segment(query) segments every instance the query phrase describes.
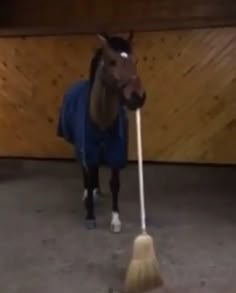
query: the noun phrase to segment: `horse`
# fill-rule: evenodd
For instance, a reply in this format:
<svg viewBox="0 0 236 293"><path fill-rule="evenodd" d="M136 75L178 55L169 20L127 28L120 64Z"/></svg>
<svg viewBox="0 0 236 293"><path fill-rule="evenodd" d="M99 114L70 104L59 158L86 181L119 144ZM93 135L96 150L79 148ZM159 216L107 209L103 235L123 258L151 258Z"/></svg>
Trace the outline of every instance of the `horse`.
<svg viewBox="0 0 236 293"><path fill-rule="evenodd" d="M65 91L59 115L59 119L57 131L58 136L63 138L74 146L75 155L82 165L84 192L83 198L86 212L85 225L87 229L96 229L96 219L94 205L95 197L100 193L99 172L99 168L104 166L110 169L110 176L109 185L112 196L112 213L110 227L112 232L117 233L121 231L122 224L120 218L119 202L120 184L120 173L127 165L128 139L128 111L134 111L144 106L146 99L146 94L139 76L134 58L132 46L133 33L130 33L128 37L114 36L110 36L106 34L97 34L102 45L95 52L90 62L89 78L74 83Z"/></svg>

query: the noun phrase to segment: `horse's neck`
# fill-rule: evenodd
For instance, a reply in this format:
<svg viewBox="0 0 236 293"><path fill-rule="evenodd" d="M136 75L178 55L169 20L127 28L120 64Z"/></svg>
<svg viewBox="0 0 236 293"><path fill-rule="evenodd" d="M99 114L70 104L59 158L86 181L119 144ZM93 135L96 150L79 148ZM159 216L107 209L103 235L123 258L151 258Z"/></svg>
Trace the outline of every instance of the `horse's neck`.
<svg viewBox="0 0 236 293"><path fill-rule="evenodd" d="M91 90L90 97L90 104L89 108L90 112L90 115L92 119L99 128L104 130L111 126L118 114L119 103L118 96L113 90L106 87L102 81L100 72L98 71L95 78L94 83ZM97 69L100 70L102 69Z"/></svg>

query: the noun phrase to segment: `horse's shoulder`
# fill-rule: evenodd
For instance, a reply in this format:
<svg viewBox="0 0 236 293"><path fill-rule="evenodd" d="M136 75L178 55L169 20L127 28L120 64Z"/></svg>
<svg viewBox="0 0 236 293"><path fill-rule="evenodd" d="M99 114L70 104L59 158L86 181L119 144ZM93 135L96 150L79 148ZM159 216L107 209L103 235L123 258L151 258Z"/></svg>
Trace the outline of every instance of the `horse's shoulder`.
<svg viewBox="0 0 236 293"><path fill-rule="evenodd" d="M75 96L75 95L77 96L87 92L88 88L89 88L89 84L88 80L81 80L77 81L73 83L66 89L65 94L67 96Z"/></svg>

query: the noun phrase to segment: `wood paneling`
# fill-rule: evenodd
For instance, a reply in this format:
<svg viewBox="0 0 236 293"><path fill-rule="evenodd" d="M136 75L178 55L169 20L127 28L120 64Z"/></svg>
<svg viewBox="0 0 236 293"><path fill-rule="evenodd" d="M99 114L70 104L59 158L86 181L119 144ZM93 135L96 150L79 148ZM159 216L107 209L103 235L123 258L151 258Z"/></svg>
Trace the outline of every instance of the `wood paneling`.
<svg viewBox="0 0 236 293"><path fill-rule="evenodd" d="M140 59L140 68L147 86L150 99L144 114L144 139L145 143L144 150L146 159L155 158L168 161L176 161L217 162L236 162L236 74L236 28L229 30L208 30L172 33L161 33L156 35L146 34L137 40L136 46L138 55L143 55L143 52L147 52L146 57Z"/></svg>
<svg viewBox="0 0 236 293"><path fill-rule="evenodd" d="M135 33L134 46L141 76L147 89L148 99L143 112L144 158L148 160L198 162L236 163L236 28L221 29L159 32L153 33ZM66 157L70 157L73 153L69 146L56 137L57 118L61 99L65 88L75 80L87 77L89 60L93 50L99 44L94 36L86 36L74 37L66 37L30 38L22 39L12 38L0 40L0 156ZM131 123L131 134L130 159L136 158L134 123Z"/></svg>
<svg viewBox="0 0 236 293"><path fill-rule="evenodd" d="M132 0L128 1L94 0L49 0L45 1L39 0L7 0L1 1L0 8L2 18L0 19L1 35L35 34L76 33L93 33L105 30L114 32L131 30L136 31L153 31L162 29L191 28L196 28L214 26L221 26L236 25L236 2L233 0L172 0Z"/></svg>

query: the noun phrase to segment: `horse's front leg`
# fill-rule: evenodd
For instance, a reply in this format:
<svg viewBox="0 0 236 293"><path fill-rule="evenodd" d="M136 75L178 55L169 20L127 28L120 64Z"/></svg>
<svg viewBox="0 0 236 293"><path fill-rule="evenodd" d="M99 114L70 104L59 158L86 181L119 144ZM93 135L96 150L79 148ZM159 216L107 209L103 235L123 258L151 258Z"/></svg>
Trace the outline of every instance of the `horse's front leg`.
<svg viewBox="0 0 236 293"><path fill-rule="evenodd" d="M111 231L115 233L119 233L121 230L121 224L119 212L119 201L120 183L120 174L119 170L115 169L114 169L111 171L110 188L112 195L112 212L111 227Z"/></svg>
<svg viewBox="0 0 236 293"><path fill-rule="evenodd" d="M100 188L99 173L99 169L98 167L94 167L93 170L92 181L93 189L93 193L94 201L96 201L100 195L101 193ZM84 188L82 200L84 201L87 199L88 193L88 185L89 187L88 178L88 172L87 170L84 166L82 167L83 181Z"/></svg>
<svg viewBox="0 0 236 293"><path fill-rule="evenodd" d="M87 168L86 173L87 171L87 196L85 200L86 213L87 211L85 222L86 226L88 229L92 229L96 228L96 221L94 207L94 182L96 181L97 169L95 168Z"/></svg>

